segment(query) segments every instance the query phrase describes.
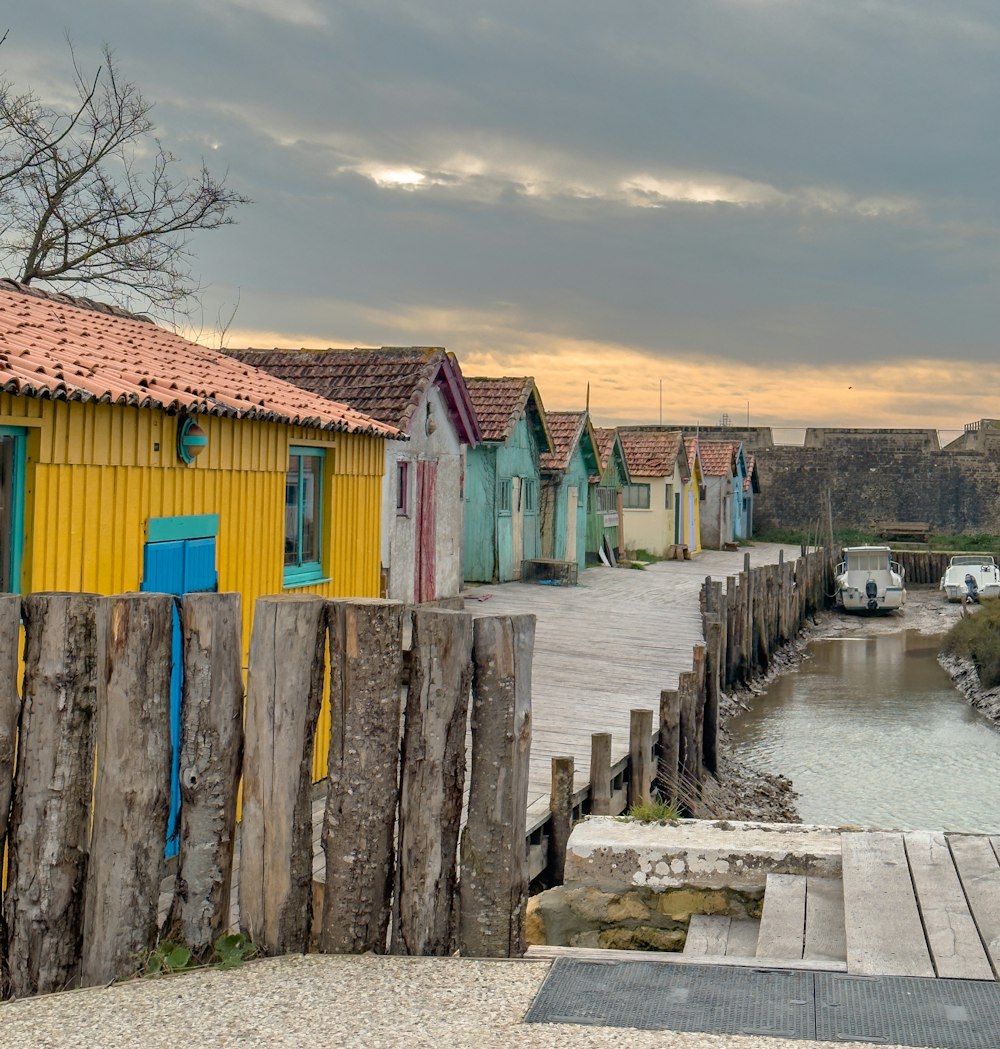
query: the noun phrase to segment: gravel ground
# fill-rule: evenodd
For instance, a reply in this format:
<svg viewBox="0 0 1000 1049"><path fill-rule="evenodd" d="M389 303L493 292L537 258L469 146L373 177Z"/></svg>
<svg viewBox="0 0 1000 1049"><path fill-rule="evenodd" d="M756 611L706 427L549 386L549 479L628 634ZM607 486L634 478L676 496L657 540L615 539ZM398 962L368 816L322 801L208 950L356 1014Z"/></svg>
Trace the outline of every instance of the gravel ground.
<svg viewBox="0 0 1000 1049"><path fill-rule="evenodd" d="M331 956L307 955L253 962L229 972L207 971L8 1003L0 1007L0 1044L6 1049L46 1049L50 1047L174 1049L180 1044L196 1047L374 1047L435 1047L439 1049L517 1049L521 1047L609 1047L627 1049L808 1049L828 1043L555 1024L520 1024L548 970L549 962ZM858 1043L835 1043L842 1049L862 1049Z"/></svg>

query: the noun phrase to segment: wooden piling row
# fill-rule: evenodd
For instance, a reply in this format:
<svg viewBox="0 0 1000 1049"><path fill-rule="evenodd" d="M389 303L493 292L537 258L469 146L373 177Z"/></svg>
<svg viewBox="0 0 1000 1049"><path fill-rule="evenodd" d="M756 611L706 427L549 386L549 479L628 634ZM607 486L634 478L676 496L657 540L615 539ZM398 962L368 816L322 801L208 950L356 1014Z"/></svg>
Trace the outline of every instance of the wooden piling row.
<svg viewBox="0 0 1000 1049"><path fill-rule="evenodd" d="M0 852L8 857L0 934L0 997L19 997L123 979L140 972L160 941L184 944L203 962L229 924L237 793L242 775L243 801L240 859L240 925L264 954L302 952L315 942L322 950L451 955L456 947L481 957L523 954L528 884L526 829L534 616L486 616L475 620L464 612L417 610L408 672L402 672L402 604L385 601L330 601L313 595L261 598L256 607L245 699L242 679L239 595L139 593L106 598L88 594L41 594L0 598ZM313 886L312 769L316 722L325 693L332 707L328 794L322 836L326 857L326 892ZM181 805L175 894L158 929L173 755L179 759ZM461 889L457 869L470 693L473 706L468 818L463 839ZM652 720L649 712L637 731L636 786L648 789ZM562 803L561 849L573 823L572 762L552 795ZM179 731L172 741L171 710L183 671ZM21 622L25 639L23 697L16 690Z"/></svg>

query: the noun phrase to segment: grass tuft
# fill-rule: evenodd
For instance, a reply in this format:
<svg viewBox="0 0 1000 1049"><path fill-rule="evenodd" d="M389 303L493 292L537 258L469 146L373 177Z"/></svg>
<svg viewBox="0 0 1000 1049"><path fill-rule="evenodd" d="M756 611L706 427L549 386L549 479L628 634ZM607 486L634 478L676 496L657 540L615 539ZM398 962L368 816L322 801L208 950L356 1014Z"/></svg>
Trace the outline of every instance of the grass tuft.
<svg viewBox="0 0 1000 1049"><path fill-rule="evenodd" d="M979 610L958 620L945 637L942 646L942 651L947 654L971 660L977 669L981 687L988 690L1000 686L1000 600L983 598Z"/></svg>

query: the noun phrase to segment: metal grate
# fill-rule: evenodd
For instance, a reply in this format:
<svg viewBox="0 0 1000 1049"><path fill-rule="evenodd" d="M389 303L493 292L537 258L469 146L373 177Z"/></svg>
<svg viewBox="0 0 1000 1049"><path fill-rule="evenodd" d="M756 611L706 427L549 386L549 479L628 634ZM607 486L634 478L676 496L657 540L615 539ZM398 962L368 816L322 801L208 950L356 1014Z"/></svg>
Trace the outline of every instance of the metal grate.
<svg viewBox="0 0 1000 1049"><path fill-rule="evenodd" d="M959 1049L995 1049L1000 1043L1000 987L995 983L975 981L894 977L865 978L822 973L815 975L816 1026L818 1038L833 1041L852 1041Z"/></svg>
<svg viewBox="0 0 1000 1049"><path fill-rule="evenodd" d="M802 1039L815 1037L811 973L718 966L686 966L646 962L591 962L557 959L524 1021L528 1022L569 1023L648 1029L760 1035Z"/></svg>
<svg viewBox="0 0 1000 1049"><path fill-rule="evenodd" d="M993 982L895 977L858 977L822 972L692 965L639 961L581 961L563 958L556 960L525 1018L526 1023L563 1023L724 1034L754 1034L773 1037L929 1047L936 1049L996 1049L1000 1044L1000 985Z"/></svg>

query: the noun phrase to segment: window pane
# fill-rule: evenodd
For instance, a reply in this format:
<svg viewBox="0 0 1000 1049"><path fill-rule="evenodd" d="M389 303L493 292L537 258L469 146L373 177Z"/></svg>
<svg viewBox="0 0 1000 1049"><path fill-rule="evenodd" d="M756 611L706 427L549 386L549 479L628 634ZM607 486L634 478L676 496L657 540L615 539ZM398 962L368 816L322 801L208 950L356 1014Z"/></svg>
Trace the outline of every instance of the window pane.
<svg viewBox="0 0 1000 1049"><path fill-rule="evenodd" d="M317 456L304 456L303 460L302 483L302 542L300 556L302 562L317 562L320 558L319 539L321 474L322 460Z"/></svg>
<svg viewBox="0 0 1000 1049"><path fill-rule="evenodd" d="M299 512L300 474L301 457L292 453L289 460L289 465L286 475L285 522L285 532L284 561L285 565L293 565L299 563Z"/></svg>

